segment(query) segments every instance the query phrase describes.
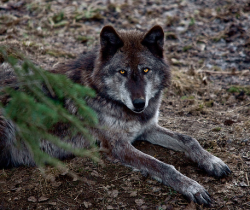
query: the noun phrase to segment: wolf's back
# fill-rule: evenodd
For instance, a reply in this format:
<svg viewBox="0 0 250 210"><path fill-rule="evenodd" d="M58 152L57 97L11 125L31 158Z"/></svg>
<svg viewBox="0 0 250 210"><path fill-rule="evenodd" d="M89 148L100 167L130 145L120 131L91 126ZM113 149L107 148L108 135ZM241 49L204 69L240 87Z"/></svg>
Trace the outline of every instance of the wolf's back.
<svg viewBox="0 0 250 210"><path fill-rule="evenodd" d="M22 165L27 165L31 166L36 165L34 161L33 156L29 151L23 140L17 139L16 134L16 129L14 123L4 117L0 110L0 168L5 168L16 167ZM90 75L94 67L94 62L97 53L95 49L87 54L81 55L78 59L63 65L58 66L56 69L51 70L52 73L63 74L75 82L83 85L89 83ZM4 87L9 85L17 90L19 87L14 72L12 68L7 62L0 65L0 87ZM72 155L71 154L45 140L41 140L40 144L40 148L45 152L55 157L60 159L64 159ZM89 146L87 141L85 141L83 137L79 135L74 136L74 137L67 139L67 142L78 148L85 147L85 148ZM10 98L7 94L0 94L0 102L5 105L9 102ZM56 130L53 134L59 137L63 133L65 133L65 130L62 130L59 125ZM20 63L21 66L21 60Z"/></svg>

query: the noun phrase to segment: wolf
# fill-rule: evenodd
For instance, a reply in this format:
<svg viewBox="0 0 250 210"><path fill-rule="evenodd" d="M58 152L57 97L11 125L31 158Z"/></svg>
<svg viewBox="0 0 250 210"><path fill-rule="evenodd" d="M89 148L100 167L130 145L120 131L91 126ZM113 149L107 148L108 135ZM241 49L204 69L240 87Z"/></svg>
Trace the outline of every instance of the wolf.
<svg viewBox="0 0 250 210"><path fill-rule="evenodd" d="M185 153L185 155L198 164L199 167L205 170L208 174L220 177L227 175L231 172L227 165L220 159L202 148L198 141L192 137L169 130L158 125L159 109L164 88L169 87L171 78L170 67L164 55L164 33L161 26L157 25L146 32L134 30L123 30L117 31L111 26L105 26L100 33L100 46L86 54L82 54L79 58L75 60L51 70L53 73L65 75L76 83L93 88L96 92L95 98L86 98L86 102L97 114L99 122L99 127L91 129L91 133L100 143L100 150L105 151L108 157L119 161L123 164L139 170L145 175L149 175L184 195L189 199L200 204L210 204L211 200L207 191L198 183L182 174L172 166L160 161L155 158L136 149L132 144L135 140L144 140L160 146ZM0 115L0 165L3 167L25 165L36 165L25 144L18 148L15 147L15 125L10 121ZM41 149L53 156L62 159L70 156L70 153L63 150L45 141L41 141ZM81 135L78 135L66 140L75 147L86 147L87 143ZM63 133L63 128L58 128L57 134Z"/></svg>

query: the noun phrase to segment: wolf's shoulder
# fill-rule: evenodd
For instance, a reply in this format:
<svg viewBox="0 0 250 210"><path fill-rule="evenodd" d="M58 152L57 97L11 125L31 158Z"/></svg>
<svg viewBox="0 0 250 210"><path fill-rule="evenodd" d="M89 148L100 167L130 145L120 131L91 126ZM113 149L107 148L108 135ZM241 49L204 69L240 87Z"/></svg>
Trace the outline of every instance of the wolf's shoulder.
<svg viewBox="0 0 250 210"><path fill-rule="evenodd" d="M97 47L88 52L80 54L76 59L71 61L64 64L61 64L55 68L50 71L52 73L61 74L65 75L74 82L79 84L86 85L89 83L89 79L94 69L95 65L95 61L98 55L98 49Z"/></svg>

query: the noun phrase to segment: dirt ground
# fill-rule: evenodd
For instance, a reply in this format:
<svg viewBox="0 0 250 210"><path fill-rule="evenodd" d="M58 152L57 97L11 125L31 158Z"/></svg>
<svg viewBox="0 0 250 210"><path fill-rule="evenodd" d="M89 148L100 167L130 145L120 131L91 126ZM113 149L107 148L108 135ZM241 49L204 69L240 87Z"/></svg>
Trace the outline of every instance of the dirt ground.
<svg viewBox="0 0 250 210"><path fill-rule="evenodd" d="M165 43L165 53L170 62L173 75L172 86L165 93L162 104L159 122L164 127L195 137L206 149L226 162L232 171L230 176L220 179L208 176L182 154L143 142L135 143L136 147L160 160L173 165L182 173L203 185L209 192L213 200L211 207L200 206L189 202L181 195L170 188L148 177L143 177L139 172L135 172L117 163L111 163L102 156L103 165L94 163L86 158L76 158L66 161L69 168L79 176L82 180L72 178L51 167L46 167L47 177L43 176L38 168L21 167L0 171L0 209L155 209L159 210L186 209L214 209L229 210L250 209L250 69L250 2L246 0L224 0L220 1L210 0L176 0L100 1L67 0L47 1L40 0L14 1L2 0L0 4L0 45L6 45L21 51L29 58L46 69L51 69L59 63L75 58L79 54L88 50L98 43L98 37L102 27L108 23L119 29L128 29L135 28L143 31L159 23L164 29L166 36Z"/></svg>

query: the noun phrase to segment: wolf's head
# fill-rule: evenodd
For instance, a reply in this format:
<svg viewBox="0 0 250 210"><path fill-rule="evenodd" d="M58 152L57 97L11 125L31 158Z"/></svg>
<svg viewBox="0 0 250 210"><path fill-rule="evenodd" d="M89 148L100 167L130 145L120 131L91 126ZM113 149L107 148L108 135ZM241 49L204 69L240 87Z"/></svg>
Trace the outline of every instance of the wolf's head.
<svg viewBox="0 0 250 210"><path fill-rule="evenodd" d="M101 30L100 38L101 46L99 56L96 61L96 63L92 78L101 94L102 94L125 105L134 112L139 113L146 109L149 103L150 99L154 98L165 87L169 84L170 74L169 67L165 61L163 53L164 37L163 29L158 24L145 33L134 30L132 31L121 31L117 32L112 26L106 26Z"/></svg>

